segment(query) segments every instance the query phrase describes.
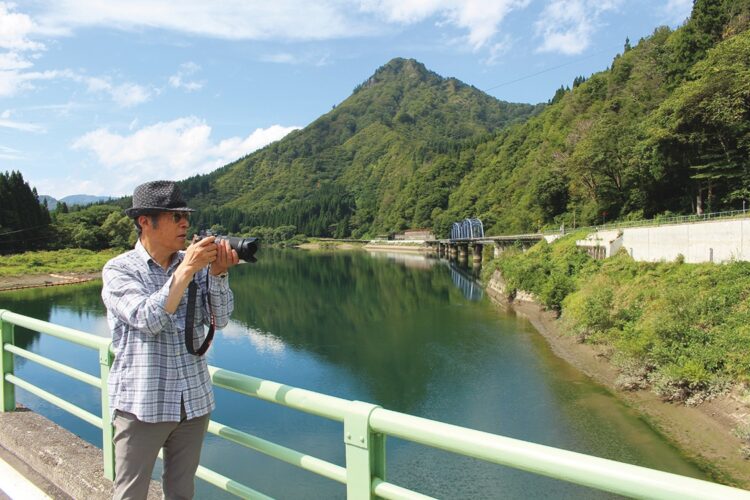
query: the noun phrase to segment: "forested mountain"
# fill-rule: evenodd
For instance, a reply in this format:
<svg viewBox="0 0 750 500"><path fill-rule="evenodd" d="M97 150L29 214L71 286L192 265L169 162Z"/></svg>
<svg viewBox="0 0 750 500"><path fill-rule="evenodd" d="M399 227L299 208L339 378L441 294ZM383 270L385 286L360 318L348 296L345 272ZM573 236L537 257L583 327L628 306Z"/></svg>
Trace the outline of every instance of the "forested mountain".
<svg viewBox="0 0 750 500"><path fill-rule="evenodd" d="M435 210L447 208L450 192L473 167L460 153L474 148L510 124L522 121L540 110L541 106L505 103L453 78L442 78L414 60L394 59L379 69L343 102L302 130L294 132L280 141L206 176L195 177L184 182L183 188L191 202L201 209L198 223L207 226L219 222L235 232L243 226L275 226L291 224L308 235L358 236L405 228L432 225Z"/></svg>
<svg viewBox="0 0 750 500"><path fill-rule="evenodd" d="M31 188L18 170L9 172L0 172L0 254L4 254L33 249L44 248L47 243L48 231L48 226L50 222L50 213L40 202L35 188Z"/></svg>
<svg viewBox="0 0 750 500"><path fill-rule="evenodd" d="M607 70L577 81L572 90L561 89L544 112L522 125L506 130L472 151L473 169L449 200L448 220L476 213L494 233L525 231L567 223L596 223L617 218L648 218L667 212L684 214L741 208L750 195L750 31L750 4L749 0L697 1L687 24L673 32L663 26L631 48L629 42Z"/></svg>
<svg viewBox="0 0 750 500"><path fill-rule="evenodd" d="M663 26L631 48L629 40L609 68L588 78L576 78L572 89L561 88L545 107L504 103L452 78L442 78L414 60L394 59L359 86L349 98L306 128L213 173L188 179L182 184L193 204L203 209L198 222L205 227L219 222L234 232L250 226L296 225L299 231L312 235L369 236L410 227L432 227L444 235L452 222L471 215L483 218L487 230L494 233L522 232L576 222L580 225L618 218L641 218L669 212L678 213L739 208L750 195L750 52L750 0L696 0L691 18L675 32Z"/></svg>

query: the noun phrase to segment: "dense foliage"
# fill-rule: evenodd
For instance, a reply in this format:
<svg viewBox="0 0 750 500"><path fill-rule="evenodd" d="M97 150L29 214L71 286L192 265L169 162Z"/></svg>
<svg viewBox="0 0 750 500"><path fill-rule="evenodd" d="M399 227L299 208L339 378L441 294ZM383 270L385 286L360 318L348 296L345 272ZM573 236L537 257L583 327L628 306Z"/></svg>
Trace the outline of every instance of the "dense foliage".
<svg viewBox="0 0 750 500"><path fill-rule="evenodd" d="M53 211L49 211L45 201L41 202L35 188L30 188L20 172L0 172L0 253L19 253L35 250L54 250L70 248L93 250L133 247L136 236L132 220L124 215L121 204L103 202L83 207L76 205L70 207L65 203L58 203Z"/></svg>
<svg viewBox="0 0 750 500"><path fill-rule="evenodd" d="M20 172L15 171L11 172L0 172L0 254L12 253L29 249L45 248L48 236L48 226L50 222L50 214L46 207L39 203L38 195L35 188L31 188Z"/></svg>
<svg viewBox="0 0 750 500"><path fill-rule="evenodd" d="M279 142L206 176L194 177L183 182L183 191L197 207L220 215L222 209L235 211L238 226L293 224L306 234L318 236L352 236L372 235L413 227L432 226L436 212L447 208L450 193L472 167L466 153L507 125L521 121L540 110L539 106L501 102L453 78L442 78L414 60L394 59L381 68L342 103L301 131L294 132Z"/></svg>
<svg viewBox="0 0 750 500"><path fill-rule="evenodd" d="M394 59L359 86L349 98L304 129L211 174L190 179L183 183L191 199L202 208L236 210L239 226L293 224L309 235L374 236L406 228L430 227L444 236L453 222L472 215L484 219L486 229L495 234L522 232L567 224L590 224L618 218L642 218L668 212L683 213L741 208L750 193L750 37L750 0L697 0L687 24L674 31L662 26L633 46L628 41L607 70L574 80L572 88L561 87L545 108L504 103L454 79L439 77L414 60ZM323 214L316 206L337 206Z"/></svg>
<svg viewBox="0 0 750 500"><path fill-rule="evenodd" d="M444 215L445 220L456 220L471 212L481 217L491 233L522 232L564 224L596 224L618 218L649 218L664 212L687 213L742 208L750 184L748 152L750 113L750 77L750 34L746 31L750 18L750 1L697 1L688 24L673 32L663 27L616 57L608 70L593 75L569 91L565 90L540 115L519 126L509 128L476 149L472 159L475 166L450 199L450 207Z"/></svg>
<svg viewBox="0 0 750 500"><path fill-rule="evenodd" d="M711 391L723 388L729 382L750 382L750 262L736 262L725 264L648 263L634 261L624 252L603 261L596 261L575 247L576 234L549 245L542 242L527 252L509 251L486 266L485 279L496 269L500 270L511 294L516 290L530 291L546 306L561 311L563 322L580 340L612 347L613 361L624 370L619 382L625 388L651 387L668 400L697 400Z"/></svg>

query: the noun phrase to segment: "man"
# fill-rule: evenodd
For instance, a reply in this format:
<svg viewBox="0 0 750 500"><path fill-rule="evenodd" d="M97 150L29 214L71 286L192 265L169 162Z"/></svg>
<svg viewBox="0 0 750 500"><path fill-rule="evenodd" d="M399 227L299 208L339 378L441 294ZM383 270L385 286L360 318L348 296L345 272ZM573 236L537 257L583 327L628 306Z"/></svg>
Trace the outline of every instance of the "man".
<svg viewBox="0 0 750 500"><path fill-rule="evenodd" d="M215 402L206 362L196 344L207 348L214 330L209 330L209 342L204 342L203 325L226 326L233 308L233 295L228 285L227 270L239 261L237 254L225 240L217 244L213 236L194 242L184 251L191 209L187 207L176 184L170 181L154 181L135 187L131 208L124 212L134 220L139 237L134 249L112 259L104 266L102 295L112 333L115 358L109 377L110 405L114 426L115 470L114 499L145 499L159 449L164 448L163 491L166 499L190 499L194 493L194 477L199 461L201 446Z"/></svg>

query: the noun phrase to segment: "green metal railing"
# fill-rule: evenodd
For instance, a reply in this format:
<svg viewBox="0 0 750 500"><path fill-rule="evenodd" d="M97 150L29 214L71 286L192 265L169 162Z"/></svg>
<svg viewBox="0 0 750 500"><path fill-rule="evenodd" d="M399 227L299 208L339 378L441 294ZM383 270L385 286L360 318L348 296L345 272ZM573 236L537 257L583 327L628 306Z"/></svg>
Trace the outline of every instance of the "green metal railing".
<svg viewBox="0 0 750 500"><path fill-rule="evenodd" d="M750 499L750 492L709 482L505 437L387 410L369 403L347 400L269 381L214 367L209 368L214 386L343 423L346 467L337 465L260 438L214 421L209 422L209 433L346 485L348 498L420 499L429 497L386 481L386 435L461 455L623 495L639 498L688 499L709 498ZM15 387L20 387L102 429L105 476L112 480L114 459L106 380L113 360L110 340L0 309L0 328L3 336L0 346L1 399L3 412L15 410ZM101 415L95 415L15 376L13 372L13 356L19 356L101 389ZM100 379L14 345L14 325L66 340L99 351ZM241 498L270 498L248 486L201 466L197 472L197 477Z"/></svg>
<svg viewBox="0 0 750 500"><path fill-rule="evenodd" d="M579 226L571 228L563 227L562 230L552 229L546 229L541 232L545 235L557 235L586 230L590 232L629 228L635 228L668 225L672 225L722 220L747 218L750 214L750 210L745 209L730 211L705 213L700 215L696 214L677 216L657 216L651 219L646 219L614 221L597 225L583 226Z"/></svg>

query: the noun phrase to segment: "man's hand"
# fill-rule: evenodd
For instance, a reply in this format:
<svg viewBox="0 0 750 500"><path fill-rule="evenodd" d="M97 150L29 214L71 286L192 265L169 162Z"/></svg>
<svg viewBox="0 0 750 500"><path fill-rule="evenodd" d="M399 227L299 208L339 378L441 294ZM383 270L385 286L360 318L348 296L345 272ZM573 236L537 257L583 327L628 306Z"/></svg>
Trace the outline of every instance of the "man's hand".
<svg viewBox="0 0 750 500"><path fill-rule="evenodd" d="M194 241L186 250L185 256L182 262L175 270L165 308L168 313L173 314L176 310L183 296L184 292L187 288L195 273L204 268L216 260L219 252L214 236L209 236L204 238L199 241Z"/></svg>
<svg viewBox="0 0 750 500"><path fill-rule="evenodd" d="M239 258L237 252L232 248L227 240L222 240L215 244L217 248L217 252L215 260L211 262L210 273L211 275L216 276L223 274L231 267L239 263Z"/></svg>
<svg viewBox="0 0 750 500"><path fill-rule="evenodd" d="M209 236L197 241L195 241L188 246L185 256L180 266L184 266L184 269L189 273L191 278L198 271L216 260L218 253L218 245L214 243L215 237Z"/></svg>

